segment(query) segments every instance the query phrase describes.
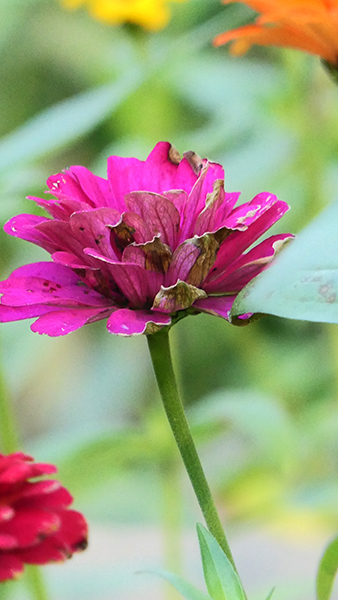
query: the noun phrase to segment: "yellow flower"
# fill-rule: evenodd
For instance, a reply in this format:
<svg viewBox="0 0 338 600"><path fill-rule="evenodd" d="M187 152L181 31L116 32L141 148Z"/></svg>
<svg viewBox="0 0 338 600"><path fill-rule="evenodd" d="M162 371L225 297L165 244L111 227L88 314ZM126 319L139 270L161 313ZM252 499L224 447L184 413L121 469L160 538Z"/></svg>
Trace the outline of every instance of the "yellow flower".
<svg viewBox="0 0 338 600"><path fill-rule="evenodd" d="M149 30L159 30L166 26L170 19L171 14L168 5L168 0L60 0L64 7L74 9L84 5L88 8L89 13L95 18L106 23L115 25L127 22L135 23ZM183 0L172 0L171 1L178 2Z"/></svg>

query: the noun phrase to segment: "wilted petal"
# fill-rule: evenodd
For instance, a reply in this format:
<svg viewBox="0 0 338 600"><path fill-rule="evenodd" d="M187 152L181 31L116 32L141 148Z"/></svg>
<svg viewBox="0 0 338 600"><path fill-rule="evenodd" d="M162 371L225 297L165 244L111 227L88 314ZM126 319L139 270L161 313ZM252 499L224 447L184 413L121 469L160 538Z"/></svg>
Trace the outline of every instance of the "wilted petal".
<svg viewBox="0 0 338 600"><path fill-rule="evenodd" d="M250 225L258 219L274 205L278 200L275 195L265 192L257 195L248 203L241 205L233 210L226 221L226 226L230 229L237 229L244 232Z"/></svg>
<svg viewBox="0 0 338 600"><path fill-rule="evenodd" d="M125 196L125 201L129 210L140 215L142 219L146 222L152 233L152 237L160 235L162 242L173 248L175 247L179 229L180 219L179 213L171 201L160 195L147 192L133 192Z"/></svg>
<svg viewBox="0 0 338 600"><path fill-rule="evenodd" d="M128 336L144 334L149 335L159 330L163 327L171 325L171 317L161 313L143 310L138 310L120 309L112 313L107 322L107 327L109 332L117 335Z"/></svg>
<svg viewBox="0 0 338 600"><path fill-rule="evenodd" d="M169 267L172 255L170 248L165 244L163 244L159 238L155 237L152 241L144 244L132 244L126 247L123 253L122 262L137 263L148 271L152 271L164 274L166 273Z"/></svg>
<svg viewBox="0 0 338 600"><path fill-rule="evenodd" d="M216 222L215 218L216 212L219 207L223 205L225 197L224 186L224 180L216 180L214 183L213 192L208 194L206 198L205 208L201 211L197 218L194 230L194 235L200 235L206 232L211 232L214 230Z"/></svg>
<svg viewBox="0 0 338 600"><path fill-rule="evenodd" d="M190 307L197 299L206 298L207 294L202 290L183 281L178 281L175 285L167 288L162 286L161 289L155 297L152 309L155 310L170 314Z"/></svg>
<svg viewBox="0 0 338 600"><path fill-rule="evenodd" d="M137 264L123 263L114 262L92 250L86 248L85 253L106 263L118 287L125 296L131 302L134 307L140 307L144 306L147 300L148 290L146 271Z"/></svg>

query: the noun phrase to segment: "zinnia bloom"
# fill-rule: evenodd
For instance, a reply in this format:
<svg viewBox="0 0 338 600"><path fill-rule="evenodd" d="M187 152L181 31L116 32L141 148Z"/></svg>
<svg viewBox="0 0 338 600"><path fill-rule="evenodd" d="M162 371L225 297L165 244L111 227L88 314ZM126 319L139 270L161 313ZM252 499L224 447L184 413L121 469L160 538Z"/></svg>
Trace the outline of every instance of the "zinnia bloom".
<svg viewBox="0 0 338 600"><path fill-rule="evenodd" d="M82 5L86 5L91 15L95 18L108 24L116 25L128 22L133 23L150 30L159 30L166 26L170 19L170 11L168 5L168 0L61 0L62 4L67 8L76 8ZM178 2L183 0L172 0L171 1Z"/></svg>
<svg viewBox="0 0 338 600"><path fill-rule="evenodd" d="M67 508L74 500L67 490L58 482L54 480L44 480L36 481L35 478L44 475L48 475L57 471L55 466L48 464L34 463L32 458L20 452L5 456L0 453L0 581L12 579L18 576L24 570L24 564L31 564L40 565L56 561L62 561L71 557L73 553L85 549L87 541L87 526L83 516L79 513ZM34 482L28 481L34 477Z"/></svg>
<svg viewBox="0 0 338 600"><path fill-rule="evenodd" d="M260 193L252 201L234 208L240 193L225 193L224 188L224 172L221 166L188 152L182 160L170 143L162 142L156 145L146 161L112 156L108 159L108 180L95 176L84 167L75 166L46 180L49 190L57 199L33 198L39 206L45 208L53 218L24 214L13 218L5 226L5 231L11 235L33 242L51 253L52 262L42 262L19 267L1 284L0 322L39 317L31 327L33 331L53 336L64 335L90 322L108 318L107 328L111 333L123 335L149 334L171 324L188 312L206 312L228 319L236 294L271 262L276 252L291 235L274 235L243 254L260 236L284 214L289 207L272 194Z"/></svg>
<svg viewBox="0 0 338 600"><path fill-rule="evenodd" d="M321 57L333 66L338 66L338 0L223 0L226 4L236 1L240 1L261 14L256 20L255 24L242 27L221 34L215 38L214 42L217 46L233 41L231 50L233 54L240 55L244 53L254 44L272 46L292 47Z"/></svg>

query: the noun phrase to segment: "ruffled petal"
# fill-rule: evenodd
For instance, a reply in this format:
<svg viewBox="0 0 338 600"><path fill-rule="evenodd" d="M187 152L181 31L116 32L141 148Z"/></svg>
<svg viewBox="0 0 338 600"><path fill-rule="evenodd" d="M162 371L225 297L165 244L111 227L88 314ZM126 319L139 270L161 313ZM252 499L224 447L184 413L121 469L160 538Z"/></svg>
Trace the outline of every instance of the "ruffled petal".
<svg viewBox="0 0 338 600"><path fill-rule="evenodd" d="M129 210L139 215L147 224L151 231L152 237L160 235L162 242L166 244L171 248L176 248L180 221L180 214L170 200L161 195L147 192L133 192L125 195L125 201Z"/></svg>

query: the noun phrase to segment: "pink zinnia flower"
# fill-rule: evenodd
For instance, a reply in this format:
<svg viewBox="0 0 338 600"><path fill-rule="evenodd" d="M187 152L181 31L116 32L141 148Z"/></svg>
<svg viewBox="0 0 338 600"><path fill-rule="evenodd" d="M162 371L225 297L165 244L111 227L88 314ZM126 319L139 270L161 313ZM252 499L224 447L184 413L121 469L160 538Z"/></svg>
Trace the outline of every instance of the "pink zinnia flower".
<svg viewBox="0 0 338 600"><path fill-rule="evenodd" d="M74 500L69 493L59 482L52 480L45 480L35 481L36 477L53 473L58 469L52 465L48 464L34 463L32 458L19 452L5 456L0 453L0 581L16 578L23 570L25 563L40 565L56 561L62 561L71 557L73 553L85 549L87 541L87 527L84 517L79 513L67 508ZM28 480L34 478L33 483Z"/></svg>
<svg viewBox="0 0 338 600"><path fill-rule="evenodd" d="M39 206L45 208L52 218L22 214L12 219L5 226L6 232L39 245L50 253L53 262L41 262L20 267L1 283L0 322L38 317L31 327L33 331L54 336L64 335L88 323L108 318L107 327L111 333L123 335L150 334L190 312L206 312L228 319L236 295L250 280L267 267L282 244L290 238L290 234L274 235L244 253L252 244L288 210L288 206L271 193L260 193L250 202L234 208L240 194L224 192L224 172L221 166L189 152L182 159L169 143L162 142L156 145L146 161L112 156L108 159L108 180L95 176L84 167L75 166L48 179L47 186L56 199L33 198Z"/></svg>

